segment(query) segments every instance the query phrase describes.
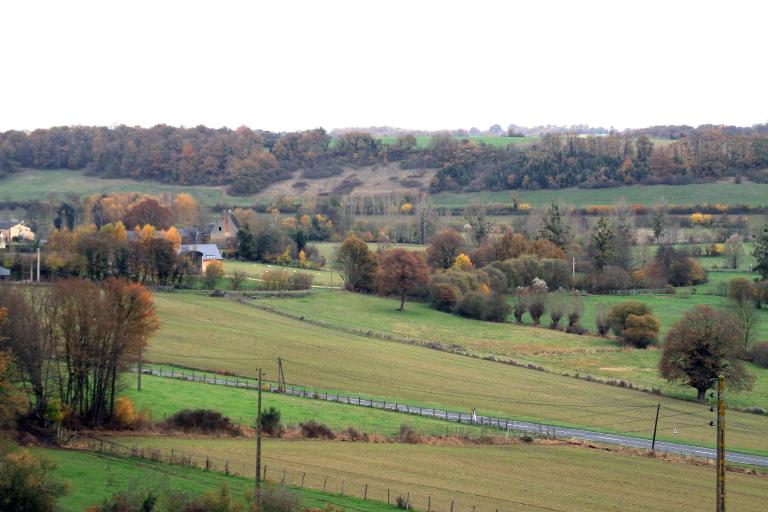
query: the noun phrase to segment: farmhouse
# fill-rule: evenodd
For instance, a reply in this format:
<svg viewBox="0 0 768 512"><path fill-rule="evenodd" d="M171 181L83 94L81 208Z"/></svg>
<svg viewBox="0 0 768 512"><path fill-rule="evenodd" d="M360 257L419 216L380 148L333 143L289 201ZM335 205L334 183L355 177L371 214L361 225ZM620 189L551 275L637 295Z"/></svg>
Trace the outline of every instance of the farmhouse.
<svg viewBox="0 0 768 512"><path fill-rule="evenodd" d="M198 273L204 273L208 265L209 264L214 261L222 261L222 256L218 247L214 244L192 244L190 245L181 245L178 251L178 255L183 255L189 258Z"/></svg>
<svg viewBox="0 0 768 512"><path fill-rule="evenodd" d="M3 242L6 244L15 241L35 240L35 234L23 221L9 220L0 220L0 236L3 236L0 240L0 246Z"/></svg>
<svg viewBox="0 0 768 512"><path fill-rule="evenodd" d="M237 233L240 228L240 224L230 209L217 221L207 225L203 232L203 240L211 244L215 244L218 248L225 249L236 244Z"/></svg>

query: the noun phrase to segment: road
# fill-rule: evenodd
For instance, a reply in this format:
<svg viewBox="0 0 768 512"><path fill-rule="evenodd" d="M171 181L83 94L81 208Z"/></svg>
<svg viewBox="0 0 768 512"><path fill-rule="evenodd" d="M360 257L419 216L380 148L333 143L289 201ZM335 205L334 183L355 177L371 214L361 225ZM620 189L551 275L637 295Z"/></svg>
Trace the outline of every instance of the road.
<svg viewBox="0 0 768 512"><path fill-rule="evenodd" d="M559 438L571 438L642 449L651 449L651 440L630 436L530 422L525 422L507 418L499 418L477 415L477 424L506 431L522 432ZM424 416L459 423L472 424L470 414L430 408L423 408L401 403L374 401L359 397L354 397L317 392L311 389L288 386L283 392L294 396L324 400L364 407L370 407L408 414ZM257 387L253 379L243 379L236 377L216 376L185 371L171 371L144 368L142 373L156 376L250 389ZM715 459L716 449L676 443L656 441L656 451ZM726 451L726 461L764 467L768 467L768 457L728 451ZM276 385L269 383L269 392L278 392Z"/></svg>

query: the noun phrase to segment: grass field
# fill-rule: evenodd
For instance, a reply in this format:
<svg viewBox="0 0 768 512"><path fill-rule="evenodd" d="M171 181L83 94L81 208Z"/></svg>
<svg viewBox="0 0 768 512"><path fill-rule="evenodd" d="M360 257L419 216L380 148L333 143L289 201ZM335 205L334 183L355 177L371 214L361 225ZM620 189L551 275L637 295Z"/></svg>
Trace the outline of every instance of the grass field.
<svg viewBox="0 0 768 512"><path fill-rule="evenodd" d="M642 386L660 388L666 395L692 398L696 392L687 386L671 385L659 377L657 368L661 350L637 350L624 348L616 341L593 336L574 336L542 327L537 328L477 321L435 311L426 304L408 303L404 312L397 311L395 301L378 297L332 292L318 292L306 297L291 299L265 299L260 301L278 310L335 325L358 330L370 329L380 333L390 333L403 338L442 342L447 345L455 344L477 353L502 355L537 364L560 373L591 375L607 379L625 379ZM594 313L596 304L603 302L610 305L629 300L640 300L648 303L662 321L662 336L682 313L696 304L708 304L722 308L728 303L726 298L714 296L681 294L675 295L625 297L617 296L583 296L584 309L583 326L594 331ZM729 403L735 406L746 407L757 405L768 409L768 371L750 364L751 372L759 377L752 390L729 394ZM759 314L764 319L757 334L763 339L768 339L768 311L762 310ZM541 323L547 325L549 320L546 314ZM527 313L523 320L530 325Z"/></svg>
<svg viewBox="0 0 768 512"><path fill-rule="evenodd" d="M392 496L409 493L414 509L427 510L430 495L432 510L449 511L451 501L455 501L455 510L524 510L535 509L581 511L624 510L686 511L706 509L714 499L714 467L674 464L649 458L562 445L449 446L360 443L268 439L263 444L264 460L273 479L281 479L284 468L286 482L295 485L306 472L306 485L320 486L327 475L327 489L340 493L343 480L346 493L361 496L368 483L368 498L385 501L388 488ZM162 438L125 438L123 444L169 449L200 458L208 456L229 460L235 467L243 463L252 476L253 441ZM736 510L760 510L768 497L767 477L728 473L729 506Z"/></svg>
<svg viewBox="0 0 768 512"><path fill-rule="evenodd" d="M468 410L474 406L481 413L633 433L648 437L653 424L652 409L658 401L682 412L670 423L664 418L659 432L662 437L679 441L712 445L712 437L705 406L636 391L450 354L421 347L348 334L265 312L251 306L194 294L175 293L154 295L162 325L160 331L151 339L147 354L147 360L227 371L252 377L258 365L275 373L277 356L283 358L287 381L302 385L406 402L419 406ZM766 417L729 411L729 422L733 429L728 442L733 449L765 451L768 428ZM529 329L507 325L508 332L531 333ZM356 311L344 311L345 317L355 317ZM671 430L680 427L674 437Z"/></svg>
<svg viewBox="0 0 768 512"><path fill-rule="evenodd" d="M538 140L538 136L513 137L499 136L491 136L486 135L482 136L452 137L456 140L468 140L476 144L485 144L493 146L504 147L511 145L523 145L530 144ZM416 136L417 147L424 148L428 147L432 138L431 136ZM395 144L398 138L397 136L381 136L380 139L384 145L389 145Z"/></svg>
<svg viewBox="0 0 768 512"><path fill-rule="evenodd" d="M335 270L323 269L319 270L305 269L294 267L282 267L275 264L271 264L244 262L229 259L224 261L225 274L229 275L236 270L244 271L249 277L257 279L266 271L272 269L284 269L290 272L298 272L309 273L313 275L313 284L325 286L341 286L343 281L339 273Z"/></svg>
<svg viewBox="0 0 768 512"><path fill-rule="evenodd" d="M255 425L256 410L255 391L144 375L142 379L142 392L135 391L133 377L123 395L131 397L137 410L149 410L154 420L159 421L182 409L214 409L229 417L238 424ZM402 423L407 423L421 433L445 433L448 426L450 432L457 431L457 426L438 420L415 416L407 416L377 409L367 409L356 406L265 392L263 402L265 408L274 407L280 411L282 423L288 426L296 426L311 419L326 424L337 432L352 426L365 433L377 433L388 437L396 436Z"/></svg>
<svg viewBox="0 0 768 512"><path fill-rule="evenodd" d="M33 448L32 452L57 463L53 475L69 483L69 493L58 501L62 511L80 512L119 491L158 490L180 491L194 495L199 495L206 491L216 492L225 483L234 497L239 499L253 492L253 478L229 476L219 473L139 459L76 451ZM378 502L365 501L352 497L344 497L305 489L299 492L304 506L323 508L329 503L351 510L362 512L375 512L395 509Z"/></svg>
<svg viewBox="0 0 768 512"><path fill-rule="evenodd" d="M456 193L442 193L432 196L435 206L459 208L475 203L511 205L515 197L521 202L525 202L535 206L548 206L550 202L555 201L577 207L584 207L590 205L613 205L622 197L630 204L654 205L665 199L668 203L682 205L709 204L745 204L759 206L768 205L768 184L748 183L739 184L725 183L709 183L677 186L671 185L638 185L601 189L584 189L576 188L534 191L516 190L492 192Z"/></svg>
<svg viewBox="0 0 768 512"><path fill-rule="evenodd" d="M156 182L125 179L105 179L86 175L82 170L41 170L25 169L0 180L0 201L9 201L44 200L50 196L54 196L64 200L69 194L84 196L99 193L128 192L137 192L155 195L163 193L187 192L194 196L200 203L210 206L220 204L242 206L252 206L263 201L257 201L254 196L232 196L227 194L225 187L205 186L183 186Z"/></svg>

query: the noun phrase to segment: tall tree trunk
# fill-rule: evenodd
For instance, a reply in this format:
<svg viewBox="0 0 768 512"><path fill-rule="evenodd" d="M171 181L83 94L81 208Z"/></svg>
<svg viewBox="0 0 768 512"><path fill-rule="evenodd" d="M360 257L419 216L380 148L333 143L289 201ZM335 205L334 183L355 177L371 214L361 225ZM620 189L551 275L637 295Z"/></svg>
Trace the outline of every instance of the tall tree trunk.
<svg viewBox="0 0 768 512"><path fill-rule="evenodd" d="M400 304L399 311L403 311L404 309L405 294L404 291L401 295L401 300Z"/></svg>

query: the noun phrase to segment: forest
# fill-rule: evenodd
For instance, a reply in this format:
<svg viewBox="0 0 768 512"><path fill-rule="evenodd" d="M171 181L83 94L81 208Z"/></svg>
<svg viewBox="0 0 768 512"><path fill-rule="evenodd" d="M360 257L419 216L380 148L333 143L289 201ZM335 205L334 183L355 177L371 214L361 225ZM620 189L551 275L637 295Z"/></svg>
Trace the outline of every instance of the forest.
<svg viewBox="0 0 768 512"><path fill-rule="evenodd" d="M127 127L65 127L0 133L0 176L26 168L86 170L92 176L148 180L186 185L226 185L232 194L252 194L298 171L305 179L319 179L340 174L344 168L399 163L402 168L439 168L430 186L433 192L519 189L532 190L573 187L598 188L635 184L682 184L730 178L764 182L768 179L768 134L763 124L750 128L704 126L700 127L657 127L598 135L579 133L549 132L527 145L492 146L450 135L434 135L426 148L418 148L414 134L401 134L389 145L367 131L349 131L332 136L321 128L300 132L276 133L241 127L237 129L183 128L160 125L151 128ZM653 142L660 134L668 137L662 145Z"/></svg>

